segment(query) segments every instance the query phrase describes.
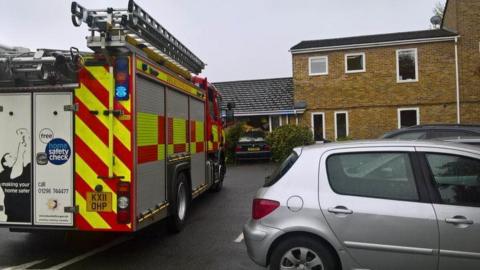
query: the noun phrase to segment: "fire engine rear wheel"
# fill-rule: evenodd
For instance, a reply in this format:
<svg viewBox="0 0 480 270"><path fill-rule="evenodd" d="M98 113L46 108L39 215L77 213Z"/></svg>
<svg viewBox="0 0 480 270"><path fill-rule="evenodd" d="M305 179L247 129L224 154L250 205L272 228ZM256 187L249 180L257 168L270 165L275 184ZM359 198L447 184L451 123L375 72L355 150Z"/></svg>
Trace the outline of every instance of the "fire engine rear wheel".
<svg viewBox="0 0 480 270"><path fill-rule="evenodd" d="M183 228L185 221L187 217L190 199L189 193L190 189L188 185L186 174L182 172L183 173L179 173L175 182L175 189L172 195L172 202L171 215L168 221L168 227L170 232L176 233L180 232Z"/></svg>

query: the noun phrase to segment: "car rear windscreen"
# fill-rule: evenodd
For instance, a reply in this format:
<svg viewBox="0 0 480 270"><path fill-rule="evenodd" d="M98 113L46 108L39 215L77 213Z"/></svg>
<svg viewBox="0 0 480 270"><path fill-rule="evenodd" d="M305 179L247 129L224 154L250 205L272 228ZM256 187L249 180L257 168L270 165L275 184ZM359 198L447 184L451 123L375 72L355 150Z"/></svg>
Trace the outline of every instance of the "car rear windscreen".
<svg viewBox="0 0 480 270"><path fill-rule="evenodd" d="M271 176L267 177L265 183L264 187L268 187L273 185L285 175L290 169L298 159L299 155L295 152L292 152L281 164L272 174Z"/></svg>

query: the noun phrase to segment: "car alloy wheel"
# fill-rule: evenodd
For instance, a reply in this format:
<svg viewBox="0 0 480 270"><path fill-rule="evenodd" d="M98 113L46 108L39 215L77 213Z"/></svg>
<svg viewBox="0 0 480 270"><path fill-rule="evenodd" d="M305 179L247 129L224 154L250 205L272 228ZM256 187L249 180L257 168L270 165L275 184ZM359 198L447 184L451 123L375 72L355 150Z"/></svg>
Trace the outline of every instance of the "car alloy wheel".
<svg viewBox="0 0 480 270"><path fill-rule="evenodd" d="M322 261L318 255L312 250L304 247L296 247L289 250L282 256L280 264L280 269L283 270L291 269L304 270L321 270L325 269Z"/></svg>

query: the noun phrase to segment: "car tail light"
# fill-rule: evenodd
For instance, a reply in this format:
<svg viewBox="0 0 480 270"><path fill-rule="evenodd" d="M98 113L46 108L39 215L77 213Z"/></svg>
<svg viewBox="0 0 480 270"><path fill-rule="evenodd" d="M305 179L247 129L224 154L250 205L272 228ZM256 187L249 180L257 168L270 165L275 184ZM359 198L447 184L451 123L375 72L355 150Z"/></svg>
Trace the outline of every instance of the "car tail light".
<svg viewBox="0 0 480 270"><path fill-rule="evenodd" d="M121 180L118 184L117 195L117 222L120 224L129 224L131 220L130 219L130 184L126 182L121 182Z"/></svg>
<svg viewBox="0 0 480 270"><path fill-rule="evenodd" d="M264 150L269 151L270 151L270 146L269 145L265 145L264 148Z"/></svg>
<svg viewBox="0 0 480 270"><path fill-rule="evenodd" d="M238 152L242 150L242 147L238 145L237 145L235 149L236 152Z"/></svg>
<svg viewBox="0 0 480 270"><path fill-rule="evenodd" d="M256 220L260 219L270 214L271 213L280 206L280 203L277 201L262 199L254 199L253 202L252 213L252 217L255 221Z"/></svg>

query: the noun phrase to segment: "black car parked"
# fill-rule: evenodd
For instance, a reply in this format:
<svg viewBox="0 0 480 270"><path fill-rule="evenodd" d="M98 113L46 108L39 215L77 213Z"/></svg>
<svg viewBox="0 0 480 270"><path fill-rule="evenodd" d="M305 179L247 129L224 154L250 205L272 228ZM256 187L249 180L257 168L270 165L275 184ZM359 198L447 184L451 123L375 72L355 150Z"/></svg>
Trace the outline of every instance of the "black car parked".
<svg viewBox="0 0 480 270"><path fill-rule="evenodd" d="M409 139L413 140L420 139L434 139L441 138L464 137L480 137L480 125L466 125L444 124L436 124L434 125L419 125L401 129L389 132L383 135L381 138L386 139Z"/></svg>
<svg viewBox="0 0 480 270"><path fill-rule="evenodd" d="M265 139L265 133L262 131L252 131L247 133L240 138L237 144L235 151L235 160L258 159L271 159L271 154L270 147Z"/></svg>
<svg viewBox="0 0 480 270"><path fill-rule="evenodd" d="M449 142L467 144L477 146L479 146L480 148L480 137L451 137L449 138L439 138L439 140Z"/></svg>

